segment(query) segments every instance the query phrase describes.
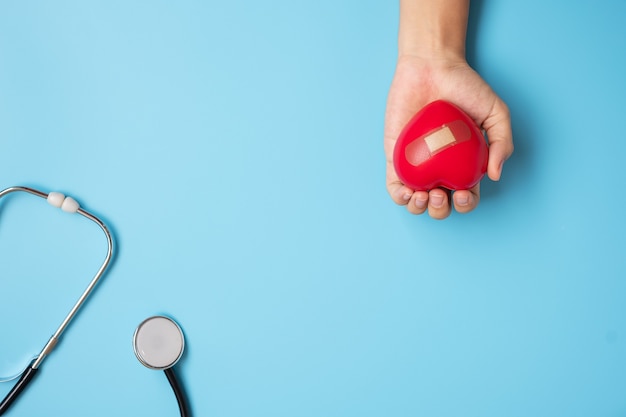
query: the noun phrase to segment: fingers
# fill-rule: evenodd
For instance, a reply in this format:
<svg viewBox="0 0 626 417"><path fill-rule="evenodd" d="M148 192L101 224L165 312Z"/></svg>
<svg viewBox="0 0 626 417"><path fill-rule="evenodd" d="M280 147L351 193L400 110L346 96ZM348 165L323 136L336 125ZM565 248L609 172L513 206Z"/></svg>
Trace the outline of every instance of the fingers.
<svg viewBox="0 0 626 417"><path fill-rule="evenodd" d="M417 215L424 214L427 210L429 215L435 219L445 219L450 215L451 209L451 195L449 191L441 189L434 189L429 192L425 191L415 191L404 185L398 177L391 161L387 161L387 191L394 202L399 205L405 205L410 213ZM467 211L471 210L475 206L474 202L477 198L472 197L472 200L467 202L466 207Z"/></svg>
<svg viewBox="0 0 626 417"><path fill-rule="evenodd" d="M451 194L451 192L443 189L434 189L429 192L423 191L414 191L406 205L408 211L413 214L417 215L424 214L427 210L430 217L440 220L447 218L451 213L452 206L454 206L455 210L462 214L468 213L476 208L480 200L480 186L478 185L469 190L459 190Z"/></svg>
<svg viewBox="0 0 626 417"><path fill-rule="evenodd" d="M407 209L410 213L418 215L423 214L427 210L429 201L429 193L426 191L415 191L410 201L407 205Z"/></svg>
<svg viewBox="0 0 626 417"><path fill-rule="evenodd" d="M476 208L480 200L480 191L479 193L480 184L479 184L469 190L460 190L455 192L453 196L454 206L455 210L460 213L467 213L471 211Z"/></svg>
<svg viewBox="0 0 626 417"><path fill-rule="evenodd" d="M413 195L413 190L405 186L396 175L395 170L392 163L388 161L387 166L387 190L390 196L395 203L399 205L407 205Z"/></svg>
<svg viewBox="0 0 626 417"><path fill-rule="evenodd" d="M392 199L396 204L400 205L404 205L408 204L413 194L413 191L409 189L409 188L398 182L393 182L388 187L388 191Z"/></svg>
<svg viewBox="0 0 626 417"><path fill-rule="evenodd" d="M489 158L487 172L489 178L494 181L498 181L501 177L503 164L510 157L513 152L514 148L512 137L511 121L509 110L504 102L498 98L495 102L491 113L483 123L483 127L487 133L489 144Z"/></svg>
<svg viewBox="0 0 626 417"><path fill-rule="evenodd" d="M438 220L442 220L446 218L450 215L451 211L450 198L450 193L442 189L434 189L429 192L428 212L431 217Z"/></svg>
<svg viewBox="0 0 626 417"><path fill-rule="evenodd" d="M415 191L407 205L407 209L410 213L418 215L422 214L428 211L429 216L435 219L440 220L447 218L451 214L450 195L448 191L441 189L434 189L429 192L425 191Z"/></svg>

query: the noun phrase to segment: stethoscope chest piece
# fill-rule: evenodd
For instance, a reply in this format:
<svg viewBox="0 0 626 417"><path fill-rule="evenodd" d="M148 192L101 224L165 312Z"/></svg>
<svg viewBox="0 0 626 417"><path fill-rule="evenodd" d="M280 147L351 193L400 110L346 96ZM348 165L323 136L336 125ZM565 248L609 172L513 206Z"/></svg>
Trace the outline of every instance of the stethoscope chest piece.
<svg viewBox="0 0 626 417"><path fill-rule="evenodd" d="M183 354L184 346L184 337L181 329L176 322L169 318L164 316L153 316L143 321L137 328L134 334L133 343L135 355L142 364L150 369L163 370L170 368L176 364Z"/></svg>
<svg viewBox="0 0 626 417"><path fill-rule="evenodd" d="M145 366L151 369L158 370L163 370L175 394L180 409L181 417L189 417L189 412L186 399L182 387L178 381L173 368L183 354L184 348L184 338L182 330L175 321L167 317L156 315L148 318L141 322L135 331L133 338L133 345L135 354L139 361Z"/></svg>

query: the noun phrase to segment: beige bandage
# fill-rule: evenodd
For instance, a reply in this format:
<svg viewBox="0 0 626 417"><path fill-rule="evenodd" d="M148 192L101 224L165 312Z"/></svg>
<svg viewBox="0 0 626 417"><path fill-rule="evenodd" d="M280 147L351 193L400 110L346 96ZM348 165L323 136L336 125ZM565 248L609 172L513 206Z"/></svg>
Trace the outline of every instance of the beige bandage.
<svg viewBox="0 0 626 417"><path fill-rule="evenodd" d="M442 128L430 134L424 138L424 140L431 154L435 153L439 150L448 146L456 142L456 139L452 132L448 126L443 126Z"/></svg>

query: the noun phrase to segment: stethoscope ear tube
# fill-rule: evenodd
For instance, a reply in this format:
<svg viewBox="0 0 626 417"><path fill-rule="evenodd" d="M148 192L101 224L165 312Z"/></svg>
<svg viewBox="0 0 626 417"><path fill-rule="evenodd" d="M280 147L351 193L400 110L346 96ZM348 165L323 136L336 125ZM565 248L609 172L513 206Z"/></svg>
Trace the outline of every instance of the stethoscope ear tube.
<svg viewBox="0 0 626 417"><path fill-rule="evenodd" d="M4 414L4 413L11 405L19 395L25 388L34 377L36 374L38 369L31 366L28 366L21 376L18 381L11 390L2 401L0 404L0 415Z"/></svg>
<svg viewBox="0 0 626 417"><path fill-rule="evenodd" d="M0 416L4 413L33 378L40 365L47 356L54 348L65 330L107 269L112 259L113 251L113 239L111 234L107 227L98 217L83 209L79 205L74 199L57 192L46 193L29 187L15 186L0 191L0 198L15 192L23 192L40 197L47 200L49 204L62 210L69 213L77 213L95 223L101 228L105 235L107 242L107 252L104 261L86 288L65 318L39 354L24 372L18 381L0 404Z"/></svg>

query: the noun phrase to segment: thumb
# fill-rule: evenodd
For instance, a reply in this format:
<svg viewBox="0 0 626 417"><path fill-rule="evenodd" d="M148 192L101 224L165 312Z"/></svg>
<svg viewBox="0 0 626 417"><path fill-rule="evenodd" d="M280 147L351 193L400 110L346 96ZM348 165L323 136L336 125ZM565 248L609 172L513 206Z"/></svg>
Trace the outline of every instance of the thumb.
<svg viewBox="0 0 626 417"><path fill-rule="evenodd" d="M492 110L490 114L483 123L483 127L486 131L489 144L489 158L487 172L490 179L497 182L501 178L503 164L509 158L513 152L514 148L512 137L511 121L508 107L501 99L497 98Z"/></svg>

